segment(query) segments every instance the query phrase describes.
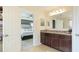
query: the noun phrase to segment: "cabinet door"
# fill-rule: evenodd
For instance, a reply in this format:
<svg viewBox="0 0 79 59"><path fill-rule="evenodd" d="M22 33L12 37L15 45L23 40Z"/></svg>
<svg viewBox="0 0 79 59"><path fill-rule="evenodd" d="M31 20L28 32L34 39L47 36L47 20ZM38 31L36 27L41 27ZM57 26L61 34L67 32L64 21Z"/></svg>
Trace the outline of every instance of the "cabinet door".
<svg viewBox="0 0 79 59"><path fill-rule="evenodd" d="M51 47L58 49L59 47L59 39L57 34L53 34L52 37L51 43Z"/></svg>
<svg viewBox="0 0 79 59"><path fill-rule="evenodd" d="M66 52L70 52L71 50L71 40L70 36L60 35L59 44L59 50Z"/></svg>
<svg viewBox="0 0 79 59"><path fill-rule="evenodd" d="M66 49L65 45L66 43L64 39L60 39L60 41L58 42L60 42L59 46L59 50L64 51L65 51L65 47Z"/></svg>
<svg viewBox="0 0 79 59"><path fill-rule="evenodd" d="M65 49L63 49L67 52L71 52L72 50L72 44L71 40L72 40L71 36L65 36Z"/></svg>
<svg viewBox="0 0 79 59"><path fill-rule="evenodd" d="M45 44L45 33L42 33L41 31L41 43L44 44Z"/></svg>
<svg viewBox="0 0 79 59"><path fill-rule="evenodd" d="M65 36L63 35L59 35L59 50L64 51L65 49L65 43L66 45L65 40Z"/></svg>
<svg viewBox="0 0 79 59"><path fill-rule="evenodd" d="M58 49L59 45L59 40L57 39L52 39L51 42L51 47Z"/></svg>
<svg viewBox="0 0 79 59"><path fill-rule="evenodd" d="M51 41L52 35L48 33L46 33L46 44L47 46L51 46Z"/></svg>

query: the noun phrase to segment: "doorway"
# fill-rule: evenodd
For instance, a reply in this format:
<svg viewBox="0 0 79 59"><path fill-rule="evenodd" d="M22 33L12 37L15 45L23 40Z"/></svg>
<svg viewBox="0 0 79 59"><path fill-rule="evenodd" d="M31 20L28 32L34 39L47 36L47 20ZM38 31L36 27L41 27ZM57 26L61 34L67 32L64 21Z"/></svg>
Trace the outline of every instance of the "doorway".
<svg viewBox="0 0 79 59"><path fill-rule="evenodd" d="M22 47L22 51L24 51L28 48L32 47L33 45L33 24L34 20L33 19L33 15L29 12L24 12L22 13L21 24L21 35Z"/></svg>

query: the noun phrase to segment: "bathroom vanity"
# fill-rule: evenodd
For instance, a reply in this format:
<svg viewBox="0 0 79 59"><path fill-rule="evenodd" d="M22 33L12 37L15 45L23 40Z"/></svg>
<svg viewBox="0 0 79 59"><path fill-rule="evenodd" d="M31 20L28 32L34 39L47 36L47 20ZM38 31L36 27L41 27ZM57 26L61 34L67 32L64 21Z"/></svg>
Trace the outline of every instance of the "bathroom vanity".
<svg viewBox="0 0 79 59"><path fill-rule="evenodd" d="M41 43L48 46L52 48L54 48L61 51L66 52L71 52L72 50L72 37L71 33L64 31L60 31L46 30L41 30L40 34L41 36Z"/></svg>

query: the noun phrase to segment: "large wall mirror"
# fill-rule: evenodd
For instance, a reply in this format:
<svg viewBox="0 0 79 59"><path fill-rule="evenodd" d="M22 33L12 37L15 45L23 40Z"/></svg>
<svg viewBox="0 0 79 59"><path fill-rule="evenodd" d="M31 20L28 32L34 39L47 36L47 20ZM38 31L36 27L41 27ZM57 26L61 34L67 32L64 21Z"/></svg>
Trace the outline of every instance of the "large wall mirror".
<svg viewBox="0 0 79 59"><path fill-rule="evenodd" d="M68 12L66 12L59 14L51 16L49 20L48 21L48 27L52 29L71 29L72 27L72 11Z"/></svg>

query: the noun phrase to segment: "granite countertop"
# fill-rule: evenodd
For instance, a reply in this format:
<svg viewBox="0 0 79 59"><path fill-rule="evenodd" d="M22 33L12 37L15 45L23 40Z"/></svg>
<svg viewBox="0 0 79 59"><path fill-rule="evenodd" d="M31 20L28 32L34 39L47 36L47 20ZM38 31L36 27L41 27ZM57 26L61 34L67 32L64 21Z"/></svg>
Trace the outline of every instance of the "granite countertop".
<svg viewBox="0 0 79 59"><path fill-rule="evenodd" d="M41 30L41 32L48 33L60 34L65 35L72 35L72 33L70 33L67 31L63 31L51 30Z"/></svg>

